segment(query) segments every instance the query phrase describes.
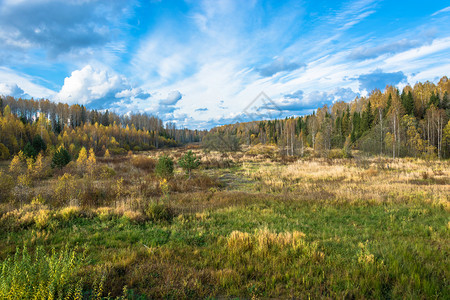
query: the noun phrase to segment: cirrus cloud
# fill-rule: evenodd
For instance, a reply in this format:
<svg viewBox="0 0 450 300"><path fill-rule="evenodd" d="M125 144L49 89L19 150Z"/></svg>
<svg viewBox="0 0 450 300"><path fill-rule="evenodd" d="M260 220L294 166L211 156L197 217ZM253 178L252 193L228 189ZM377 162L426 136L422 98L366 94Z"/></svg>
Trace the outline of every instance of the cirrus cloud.
<svg viewBox="0 0 450 300"><path fill-rule="evenodd" d="M278 73L286 71L291 71L299 69L306 66L305 64L301 63L291 62L282 57L276 59L269 64L264 66L261 68L257 68L256 70L261 76L266 77L270 77Z"/></svg>

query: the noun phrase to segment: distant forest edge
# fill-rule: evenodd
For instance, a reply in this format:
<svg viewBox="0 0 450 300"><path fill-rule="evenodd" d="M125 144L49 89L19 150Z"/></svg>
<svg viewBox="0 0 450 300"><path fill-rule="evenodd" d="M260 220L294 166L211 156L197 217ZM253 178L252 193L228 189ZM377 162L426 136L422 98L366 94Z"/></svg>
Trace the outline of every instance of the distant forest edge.
<svg viewBox="0 0 450 300"><path fill-rule="evenodd" d="M98 154L104 154L108 148L110 154L123 154L130 150L138 151L170 146L176 146L192 142L200 142L206 131L183 129L177 129L173 123L168 123L164 126L162 120L156 117L143 114L120 115L107 111L88 110L85 106L54 103L46 99L34 100L16 99L7 95L7 97L0 97L0 159L6 159L22 150L29 144L28 149L32 146L37 150L41 149L39 143L54 149L62 145L75 158L82 147L91 148Z"/></svg>
<svg viewBox="0 0 450 300"><path fill-rule="evenodd" d="M428 158L450 158L450 82L445 75L437 84L428 82L405 86L401 93L396 87L387 86L384 93L379 90L372 91L368 97L359 97L349 103L341 101L318 109L311 115L274 120L265 120L225 125L213 128L209 131L203 130L177 129L174 123L163 124L161 119L143 114L120 115L107 111L88 110L84 106L55 103L45 99L35 100L16 99L10 96L0 97L0 159L7 159L21 151L28 153L49 148L54 151L62 145L72 157L77 157L81 148L92 148L95 153L102 155L107 151L112 154L123 154L131 150L136 151L175 146L202 141L205 148L221 151L235 151L242 145L270 145L277 146L281 154L289 156L304 155L307 149L313 149L315 154L330 157L347 157L351 155L351 149L357 149L370 154L390 155L395 158L405 156Z"/></svg>
<svg viewBox="0 0 450 300"><path fill-rule="evenodd" d="M348 103L341 101L318 109L311 115L275 120L268 120L226 125L214 128L202 139L205 146L214 149L232 150L243 144L252 145L261 144L278 146L281 154L290 156L299 155L304 156L306 148L313 149L315 155L334 157L344 157L352 155L350 149L357 149L370 154L388 155L394 157L410 156L429 159L450 157L450 80L445 76L440 79L437 85L428 81L424 83L417 83L413 87L406 85L401 92L395 87L387 86L384 93L379 90L374 90L366 97L359 97Z"/></svg>

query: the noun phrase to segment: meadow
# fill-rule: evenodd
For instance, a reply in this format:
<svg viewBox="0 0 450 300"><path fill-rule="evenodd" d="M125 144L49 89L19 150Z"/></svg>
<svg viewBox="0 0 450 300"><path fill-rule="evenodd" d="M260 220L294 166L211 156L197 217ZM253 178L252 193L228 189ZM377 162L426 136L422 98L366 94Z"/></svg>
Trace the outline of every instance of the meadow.
<svg viewBox="0 0 450 300"><path fill-rule="evenodd" d="M300 299L423 298L450 299L450 170L448 161L405 158L368 157L358 152L348 159L319 158L308 152L305 158L281 156L274 146L255 146L228 153L211 152L192 145L191 149L200 159L200 165L189 178L177 164L174 173L165 180L155 174L156 161L164 154L177 161L189 148L179 148L130 153L124 156L98 157L92 165L84 165L73 162L60 170L51 170L45 160L38 175L25 165L10 169L10 161L1 161L2 179L0 186L4 200L0 207L0 298L28 299L31 294L43 299L49 296L82 299L124 298L137 299L157 298L178 299L189 298L232 299L296 298Z"/></svg>

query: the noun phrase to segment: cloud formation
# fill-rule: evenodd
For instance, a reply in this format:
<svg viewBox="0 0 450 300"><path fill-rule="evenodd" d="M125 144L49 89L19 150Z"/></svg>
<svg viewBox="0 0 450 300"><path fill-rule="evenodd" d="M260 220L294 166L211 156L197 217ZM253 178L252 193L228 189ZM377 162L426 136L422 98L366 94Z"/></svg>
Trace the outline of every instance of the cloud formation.
<svg viewBox="0 0 450 300"><path fill-rule="evenodd" d="M172 91L168 94L167 98L163 99L160 100L160 104L165 105L176 105L182 98L182 94L178 91Z"/></svg>
<svg viewBox="0 0 450 300"><path fill-rule="evenodd" d="M432 16L435 16L442 13L449 12L450 12L450 6L449 6L447 7L446 7L432 14Z"/></svg>
<svg viewBox="0 0 450 300"><path fill-rule="evenodd" d="M394 42L373 47L359 47L355 49L350 53L349 58L353 60L363 60L375 58L381 55L386 54L392 54L408 50L421 45L421 43L417 40L402 39L402 40Z"/></svg>
<svg viewBox="0 0 450 300"><path fill-rule="evenodd" d="M0 83L0 95L6 96L10 96L18 98L22 98L30 96L26 94L22 88L21 88L16 84Z"/></svg>
<svg viewBox="0 0 450 300"><path fill-rule="evenodd" d="M49 55L54 56L70 51L88 47L106 45L117 33L118 17L122 15L127 2L122 0L105 3L98 1L64 1L54 0L46 1L29 0L25 1L4 1L0 10L0 45L16 49L30 49L35 46L45 49Z"/></svg>
<svg viewBox="0 0 450 300"><path fill-rule="evenodd" d="M304 92L302 90L298 90L294 92L289 94L284 95L284 98L291 99L296 99L300 100L303 98Z"/></svg>
<svg viewBox="0 0 450 300"><path fill-rule="evenodd" d="M257 68L256 70L261 76L266 77L270 77L278 73L286 71L292 71L306 66L306 65L302 63L290 62L285 59L286 58L281 57L276 59L269 64L264 66L261 68Z"/></svg>
<svg viewBox="0 0 450 300"><path fill-rule="evenodd" d="M72 72L70 77L65 77L64 84L57 96L56 95L57 100L70 104L80 104L87 105L99 100L106 103L110 102L117 96L128 96L128 86L124 77L118 75L104 70L95 69L90 64L80 70L76 70Z"/></svg>
<svg viewBox="0 0 450 300"><path fill-rule="evenodd" d="M324 105L330 105L335 102L342 101L348 102L353 100L360 95L350 88L337 88L328 92L322 91L313 91L309 93L305 94L301 89L293 93L284 95L284 97L281 101L277 102L277 106L287 114L293 114L300 115L323 106Z"/></svg>
<svg viewBox="0 0 450 300"><path fill-rule="evenodd" d="M402 82L405 82L407 78L405 74L401 71L389 73L384 73L381 69L377 69L373 71L374 72L359 75L356 79L359 81L360 87L361 90L365 90L369 92L375 89L383 90L387 85L396 85Z"/></svg>
<svg viewBox="0 0 450 300"><path fill-rule="evenodd" d="M117 99L124 98L131 98L146 99L151 97L151 94L142 90L141 88L131 88L129 89L125 89L115 94L115 98L119 98Z"/></svg>

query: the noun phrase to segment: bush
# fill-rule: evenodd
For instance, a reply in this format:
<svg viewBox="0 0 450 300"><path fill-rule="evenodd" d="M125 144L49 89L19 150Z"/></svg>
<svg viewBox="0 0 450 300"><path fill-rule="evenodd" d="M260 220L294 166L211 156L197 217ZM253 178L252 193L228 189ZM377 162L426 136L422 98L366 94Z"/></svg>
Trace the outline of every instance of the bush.
<svg viewBox="0 0 450 300"><path fill-rule="evenodd" d="M60 146L54 154L52 160L52 165L51 163L52 168L59 167L57 168L61 169L65 166L71 161L71 157L68 151L62 146Z"/></svg>
<svg viewBox="0 0 450 300"><path fill-rule="evenodd" d="M69 206L64 208L59 211L57 216L61 218L64 221L69 221L75 219L81 215L81 213L82 213L80 208L75 206Z"/></svg>
<svg viewBox="0 0 450 300"><path fill-rule="evenodd" d="M156 223L159 222L171 222L175 215L175 214L172 208L164 204L157 204L151 203L145 210L145 214L149 219L151 221Z"/></svg>
<svg viewBox="0 0 450 300"><path fill-rule="evenodd" d="M345 158L345 151L342 149L331 149L328 153L327 158L332 159L338 159Z"/></svg>
<svg viewBox="0 0 450 300"><path fill-rule="evenodd" d="M172 176L173 175L174 167L174 163L172 159L168 156L166 155L162 155L164 156L159 157L158 162L157 162L155 171L157 175L163 178L168 178Z"/></svg>
<svg viewBox="0 0 450 300"><path fill-rule="evenodd" d="M12 190L15 184L13 178L9 175L4 173L0 169L0 203L2 203L8 201L10 197L11 193Z"/></svg>
<svg viewBox="0 0 450 300"><path fill-rule="evenodd" d="M10 153L8 149L4 144L0 143L0 160L4 160L9 159L10 155Z"/></svg>

